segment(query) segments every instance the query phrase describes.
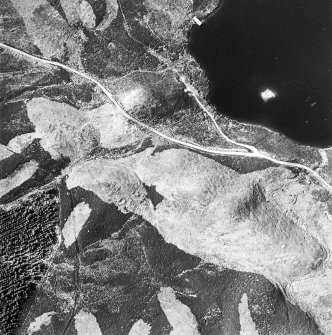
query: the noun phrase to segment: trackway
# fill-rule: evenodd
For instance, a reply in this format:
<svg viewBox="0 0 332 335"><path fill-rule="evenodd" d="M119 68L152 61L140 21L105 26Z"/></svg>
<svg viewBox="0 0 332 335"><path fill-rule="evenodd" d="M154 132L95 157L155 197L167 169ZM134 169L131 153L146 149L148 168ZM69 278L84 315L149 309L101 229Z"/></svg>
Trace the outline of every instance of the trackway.
<svg viewBox="0 0 332 335"><path fill-rule="evenodd" d="M302 164L278 160L266 154L261 152L253 146L237 142L229 138L222 130L211 113L200 100L194 88L188 84L183 76L180 77L180 80L186 87L185 91L192 96L203 111L211 120L219 133L227 142L246 149L250 151L250 152L239 151L235 149L225 149L215 150L207 148L203 146L197 145L171 137L144 123L127 113L114 98L112 94L97 80L90 76L80 71L74 69L68 66L58 62L49 60L35 56L8 45L0 42L0 47L40 63L56 66L78 75L97 85L105 94L118 110L124 117L145 129L173 143L202 152L215 155L223 155L247 157L251 157L269 160L274 163L280 165L301 169L306 171L319 182L330 192L332 193L332 186L327 182L314 170Z"/></svg>

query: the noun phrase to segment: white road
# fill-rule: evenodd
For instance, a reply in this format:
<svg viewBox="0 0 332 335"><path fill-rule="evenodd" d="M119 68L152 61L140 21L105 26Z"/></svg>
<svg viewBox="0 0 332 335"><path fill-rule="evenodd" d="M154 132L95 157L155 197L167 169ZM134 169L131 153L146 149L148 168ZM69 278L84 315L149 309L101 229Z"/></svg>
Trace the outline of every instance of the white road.
<svg viewBox="0 0 332 335"><path fill-rule="evenodd" d="M215 150L176 139L165 134L133 117L124 110L111 94L100 82L89 75L58 62L45 59L30 54L3 43L0 42L0 47L40 63L56 66L66 70L69 72L74 73L96 84L106 95L122 115L131 121L145 129L159 136L179 145L206 153L216 155L223 155L247 157L251 157L265 159L277 164L290 167L302 169L308 172L330 192L332 193L332 186L327 182L314 170L302 164L283 161L273 158L261 152L256 148L250 145L237 142L231 139L226 135L224 133L217 123L213 116L203 104L200 100L195 92L196 90L186 82L185 78L181 75L180 79L186 87L185 91L194 97L194 98L198 104L211 120L222 137L228 142L249 150L252 152L237 151L237 149L225 149Z"/></svg>

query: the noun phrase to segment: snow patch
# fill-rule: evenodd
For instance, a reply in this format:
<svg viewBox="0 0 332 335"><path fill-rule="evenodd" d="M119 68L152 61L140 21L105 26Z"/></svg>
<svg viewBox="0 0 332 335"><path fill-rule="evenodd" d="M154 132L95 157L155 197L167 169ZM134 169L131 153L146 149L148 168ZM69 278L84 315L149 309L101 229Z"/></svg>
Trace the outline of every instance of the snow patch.
<svg viewBox="0 0 332 335"><path fill-rule="evenodd" d="M29 144L31 144L36 137L36 133L27 133L25 134L19 135L10 140L7 146L9 149L17 153L21 153Z"/></svg>
<svg viewBox="0 0 332 335"><path fill-rule="evenodd" d="M40 143L44 150L48 151L54 160L64 156L72 160L84 156L97 146L102 146L108 148L116 148L133 143L141 139L145 135L137 127L124 118L112 104L107 103L97 108L90 110L79 110L65 103L56 102L45 98L35 98L27 103L28 116L30 120L35 126L35 133L21 137L15 138L11 145L19 151L24 147L25 143L37 138L41 139Z"/></svg>
<svg viewBox="0 0 332 335"><path fill-rule="evenodd" d="M0 160L3 160L13 155L13 153L9 150L8 149L6 146L0 144Z"/></svg>
<svg viewBox="0 0 332 335"><path fill-rule="evenodd" d="M128 110L138 105L143 105L146 99L145 100L145 96L144 89L140 87L132 90L128 91L120 95L119 99L125 109Z"/></svg>
<svg viewBox="0 0 332 335"><path fill-rule="evenodd" d="M35 318L35 320L31 323L30 324L28 330L28 335L30 335L41 330L41 326L46 326L50 324L51 323L51 319L54 314L57 314L54 312L47 312Z"/></svg>
<svg viewBox="0 0 332 335"><path fill-rule="evenodd" d="M175 293L173 289L169 287L161 287L158 294L158 298L161 307L173 329L170 334L173 335L198 335L198 325L196 320L189 307L183 304L176 299Z"/></svg>
<svg viewBox="0 0 332 335"><path fill-rule="evenodd" d="M38 163L35 161L31 161L26 163L18 168L4 179L0 179L0 198L6 194L11 190L21 185L22 183L31 178L38 168Z"/></svg>
<svg viewBox="0 0 332 335"><path fill-rule="evenodd" d="M90 123L99 129L100 135L100 142L103 147L110 148L124 146L137 140L139 132L137 127L133 124L129 124L128 120L115 109L113 105L107 103L97 108L86 112L87 117L90 119Z"/></svg>
<svg viewBox="0 0 332 335"><path fill-rule="evenodd" d="M87 1L83 0L80 4L80 17L81 21L86 28L90 29L95 27L96 21L96 17L91 6Z"/></svg>
<svg viewBox="0 0 332 335"><path fill-rule="evenodd" d="M82 163L82 165L74 167L70 172L66 182L68 189L71 189L78 186L93 192L101 198L105 203L114 203L123 213L134 212L139 215L141 211L145 212L149 212L153 207L151 200L148 197L146 189L135 173L130 169L109 159L100 158Z"/></svg>
<svg viewBox="0 0 332 335"><path fill-rule="evenodd" d="M75 320L75 328L77 332L78 335L102 335L99 325L95 316L92 314L88 312L82 310L77 314L76 314L74 318Z"/></svg>
<svg viewBox="0 0 332 335"><path fill-rule="evenodd" d="M79 11L76 9L80 8L80 1L78 0L60 0L61 6L65 13L67 19L70 25L73 25L78 23L80 18L79 17Z"/></svg>
<svg viewBox="0 0 332 335"><path fill-rule="evenodd" d="M81 202L74 208L67 220L62 231L62 232L64 239L64 243L67 248L75 241L79 234L82 228L89 217L91 210L88 204Z"/></svg>
<svg viewBox="0 0 332 335"><path fill-rule="evenodd" d="M53 101L45 98L34 98L27 103L27 110L29 119L35 126L36 137L41 138L41 146L50 153L53 159L58 159L62 155L73 159L77 154L77 149L78 145L77 140L77 133L80 127L84 125L87 121L85 117L75 108L67 104Z"/></svg>
<svg viewBox="0 0 332 335"><path fill-rule="evenodd" d="M302 310L309 311L311 315L313 315L321 331L325 334L332 334L332 269L326 268L318 272L314 276L310 276L291 282L287 288L287 292L291 300L298 302L298 303Z"/></svg>
<svg viewBox="0 0 332 335"><path fill-rule="evenodd" d="M324 149L320 149L319 152L321 156L322 160L322 164L323 166L327 166L329 162L327 154L325 150Z"/></svg>
<svg viewBox="0 0 332 335"><path fill-rule="evenodd" d="M150 334L151 326L143 321L144 320L140 319L133 325L128 335L148 335Z"/></svg>
<svg viewBox="0 0 332 335"><path fill-rule="evenodd" d="M244 293L241 299L241 301L238 307L239 314L240 318L240 322L241 328L240 335L259 335L258 331L254 322L251 316L248 304L248 297L246 293Z"/></svg>

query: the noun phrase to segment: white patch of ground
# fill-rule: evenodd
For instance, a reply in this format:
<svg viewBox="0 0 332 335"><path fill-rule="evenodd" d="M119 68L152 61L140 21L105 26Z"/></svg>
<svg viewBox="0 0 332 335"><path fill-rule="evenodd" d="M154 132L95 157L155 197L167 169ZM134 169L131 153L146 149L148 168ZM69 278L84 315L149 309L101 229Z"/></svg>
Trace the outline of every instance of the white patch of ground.
<svg viewBox="0 0 332 335"><path fill-rule="evenodd" d="M69 24L72 25L73 25L79 22L80 17L78 8L80 7L80 0L60 0L61 6L65 14Z"/></svg>
<svg viewBox="0 0 332 335"><path fill-rule="evenodd" d="M127 91L123 93L119 96L119 100L124 108L124 109L129 110L134 107L143 105L146 101L145 93L143 88L139 87L128 91Z"/></svg>
<svg viewBox="0 0 332 335"><path fill-rule="evenodd" d="M30 324L28 328L28 335L30 335L36 332L40 331L42 326L46 326L50 324L53 315L57 313L53 312L47 312L35 318L36 319L32 322Z"/></svg>
<svg viewBox="0 0 332 335"><path fill-rule="evenodd" d="M289 284L287 291L288 295L293 301L297 302L304 311L307 311L314 316L319 327L325 335L332 334L332 268L326 268L311 276L297 280Z"/></svg>
<svg viewBox="0 0 332 335"><path fill-rule="evenodd" d="M290 170L279 167L240 175L234 171L210 159L184 149L171 149L151 155L150 150L115 161L103 159L82 163L71 171L67 183L69 188L79 186L94 192L105 202L120 204L141 216L155 226L166 241L189 253L222 267L262 274L273 282L284 286L287 295L294 297L293 301L312 315L326 334L331 334L332 313L326 313L332 306L332 302L329 298L332 290L328 283L332 278L324 269L332 268L330 253L332 246L332 226L326 213L327 209L327 202L316 200L322 188L314 183L299 183ZM143 185L155 185L157 191L165 198L154 210L144 196ZM313 284L304 289L302 281L310 280ZM323 287L317 290L318 284ZM134 196L136 190L138 197Z"/></svg>
<svg viewBox="0 0 332 335"><path fill-rule="evenodd" d="M74 25L80 22L87 28L90 29L95 27L96 19L95 15L91 6L86 0L60 0L63 9L66 15L66 17L70 25Z"/></svg>
<svg viewBox="0 0 332 335"><path fill-rule="evenodd" d="M322 158L322 162L324 166L324 171L326 174L331 184L332 182L332 147L324 149L322 149L320 151Z"/></svg>
<svg viewBox="0 0 332 335"><path fill-rule="evenodd" d="M13 155L13 151L12 153L6 146L0 144L0 160L3 160Z"/></svg>
<svg viewBox="0 0 332 335"><path fill-rule="evenodd" d="M168 320L173 329L170 334L173 335L198 335L198 325L196 320L189 307L180 302L176 297L173 289L169 287L161 287L158 294L158 298L160 305Z"/></svg>
<svg viewBox="0 0 332 335"><path fill-rule="evenodd" d="M144 135L138 128L121 115L113 105L108 103L91 110L79 110L67 104L53 101L45 98L34 98L27 103L27 110L29 119L35 126L35 131L34 135L27 135L20 138L16 138L11 145L19 151L26 140L30 141L34 138L41 138L41 146L51 154L52 158L57 159L62 156L69 157L72 161L83 156L88 153L97 146L101 146L107 148L112 148L124 146L135 142L142 139Z"/></svg>
<svg viewBox="0 0 332 335"><path fill-rule="evenodd" d="M239 304L238 308L241 328L240 335L259 335L258 331L254 322L251 316L248 304L248 297L246 293L244 293Z"/></svg>
<svg viewBox="0 0 332 335"><path fill-rule="evenodd" d="M86 0L82 0L79 7L80 13L80 17L81 21L86 28L90 29L95 27L96 21L96 17L91 6Z"/></svg>
<svg viewBox="0 0 332 335"><path fill-rule="evenodd" d="M28 145L32 143L35 138L37 137L36 133L28 133L20 135L19 135L10 140L7 146L9 149L17 153L21 153Z"/></svg>
<svg viewBox="0 0 332 335"><path fill-rule="evenodd" d="M224 183L225 180L230 179L237 176L237 173L225 167L220 164L200 155L194 154L187 150L183 150L171 149L155 156L149 156L145 153L134 157L135 162L131 165L139 177L145 184L156 186L156 190L169 200L190 201L196 206L200 207L204 204L208 203L213 199L220 184ZM203 167L208 164L208 168Z"/></svg>
<svg viewBox="0 0 332 335"><path fill-rule="evenodd" d="M77 314L76 314L74 318L75 320L75 328L77 332L77 335L102 335L99 325L95 316L92 314L88 312L82 310Z"/></svg>
<svg viewBox="0 0 332 335"><path fill-rule="evenodd" d="M55 102L45 98L34 98L27 103L27 110L29 119L35 126L36 137L42 138L41 139L40 145L51 154L52 158L57 159L62 155L74 159L77 153L77 149L78 145L77 140L77 134L78 130L83 124L87 122L87 119L79 113L77 109L65 103Z"/></svg>
<svg viewBox="0 0 332 335"><path fill-rule="evenodd" d="M171 149L148 157L145 153L128 159L128 163L145 185L155 185L157 190L164 198L154 212L141 214L144 218L150 221L159 231L167 242L177 245L181 249L202 258L206 261L244 271L255 271L264 275L276 282L290 279L299 275L309 273L316 262L325 255L320 255L321 245L301 228L292 223L291 219L264 201L255 210L257 216L246 216L246 203L252 201L253 185L265 179L262 172L243 175L239 175L235 172L209 159L183 149ZM276 169L265 174L279 176L285 169ZM123 165L127 159L122 159Z"/></svg>
<svg viewBox="0 0 332 335"><path fill-rule="evenodd" d="M66 221L62 230L63 237L64 239L64 243L67 248L75 241L79 234L85 223L88 219L90 215L91 211L91 209L87 203L81 202L75 207Z"/></svg>
<svg viewBox="0 0 332 335"><path fill-rule="evenodd" d="M263 274L272 281L286 286L286 293L290 292L289 283L296 282L301 283L301 279L309 277L314 282L321 283L321 273L314 271L316 267L332 266L329 256L332 245L332 227L326 214L327 204L316 200L315 193L321 188L317 185L297 183L290 171L280 168L270 168L266 170L240 175L208 159L182 149L173 149L149 156L145 153L121 160L122 164L128 164L146 185L155 185L157 190L164 198L155 211L142 215L157 228L166 241L189 253L200 257L206 261L230 268ZM313 306L310 302L317 290L313 285L309 287L308 299L302 296L303 289L297 285L293 290L294 302L299 304L310 313L328 334L332 331L329 325L332 313L322 317L326 309L322 303ZM252 184L260 183L266 200L245 214L247 203L253 196ZM332 287L322 292L320 296L325 297L324 303L330 308L332 304L328 297L332 292Z"/></svg>
<svg viewBox="0 0 332 335"><path fill-rule="evenodd" d="M120 114L117 110L112 104L106 103L100 107L86 112L86 116L95 127L99 129L101 146L108 148L120 147L136 141L143 135L137 128L134 124L128 122L128 121L124 116Z"/></svg>
<svg viewBox="0 0 332 335"><path fill-rule="evenodd" d="M71 189L78 186L91 191L98 195L105 203L114 203L122 212L134 212L138 214L141 211L146 212L153 208L151 201L147 198L147 192L144 186L133 171L111 160L102 158L85 162L79 166L77 166L71 170L66 181L67 187Z"/></svg>
<svg viewBox="0 0 332 335"><path fill-rule="evenodd" d="M6 194L11 190L21 185L22 183L31 178L38 168L38 163L35 161L30 161L19 167L5 178L0 180L0 198Z"/></svg>
<svg viewBox="0 0 332 335"><path fill-rule="evenodd" d="M132 327L128 335L148 335L150 334L151 326L143 321L141 318L140 320L136 321L136 322Z"/></svg>
<svg viewBox="0 0 332 335"><path fill-rule="evenodd" d="M319 152L321 156L322 160L322 165L328 165L328 158L326 150L322 149L319 149Z"/></svg>

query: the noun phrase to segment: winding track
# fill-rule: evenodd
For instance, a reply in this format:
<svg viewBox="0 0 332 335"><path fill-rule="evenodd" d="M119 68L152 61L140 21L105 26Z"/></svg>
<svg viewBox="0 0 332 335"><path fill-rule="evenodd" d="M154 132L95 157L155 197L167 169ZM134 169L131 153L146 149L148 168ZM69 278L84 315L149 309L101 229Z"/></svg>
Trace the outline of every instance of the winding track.
<svg viewBox="0 0 332 335"><path fill-rule="evenodd" d="M236 149L230 150L216 150L205 148L205 147L182 141L171 137L138 120L126 112L114 98L111 94L99 81L84 73L76 70L66 65L53 61L44 59L30 54L3 43L0 42L0 47L20 55L31 59L37 62L55 66L66 70L69 72L74 73L96 84L105 94L123 116L133 122L145 129L159 136L179 145L206 153L210 154L249 157L259 158L268 160L279 165L302 169L308 172L330 192L332 193L332 186L328 183L314 170L302 164L283 161L273 158L261 152L255 147L234 141L224 134L224 133L217 123L213 116L203 104L200 100L192 87L188 84L183 76L180 77L180 81L186 86L185 92L190 93L197 103L212 121L221 136L228 142L246 149L250 150L251 152L236 151Z"/></svg>
<svg viewBox="0 0 332 335"><path fill-rule="evenodd" d="M213 123L215 127L221 136L227 141L235 145L240 146L247 149L256 154L259 154L259 152L255 147L241 143L235 141L229 138L222 130L219 126L212 114L203 104L199 99L197 94L190 84L188 84L183 76L181 76L179 80L184 84L186 88L185 91L187 93L193 97L202 110L206 113Z"/></svg>

